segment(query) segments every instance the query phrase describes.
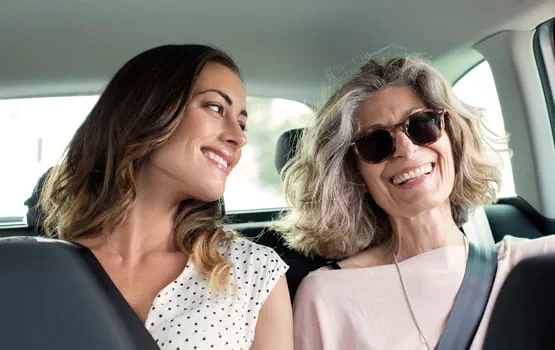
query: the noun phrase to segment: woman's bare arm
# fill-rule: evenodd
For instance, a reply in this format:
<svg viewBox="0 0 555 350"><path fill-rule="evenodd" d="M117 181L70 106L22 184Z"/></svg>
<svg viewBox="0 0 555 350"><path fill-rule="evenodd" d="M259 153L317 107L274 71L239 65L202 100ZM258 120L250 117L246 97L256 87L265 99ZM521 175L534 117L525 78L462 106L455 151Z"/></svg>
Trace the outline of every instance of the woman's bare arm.
<svg viewBox="0 0 555 350"><path fill-rule="evenodd" d="M287 283L285 276L282 276L268 296L261 309L258 318L255 330L255 337L251 350L293 350L293 332L292 309Z"/></svg>

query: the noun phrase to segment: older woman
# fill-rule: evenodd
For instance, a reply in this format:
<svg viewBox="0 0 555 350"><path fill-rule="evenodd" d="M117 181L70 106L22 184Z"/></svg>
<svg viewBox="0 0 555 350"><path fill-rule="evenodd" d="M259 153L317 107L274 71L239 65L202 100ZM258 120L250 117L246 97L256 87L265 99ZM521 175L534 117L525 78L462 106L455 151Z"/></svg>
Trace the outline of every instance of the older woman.
<svg viewBox="0 0 555 350"><path fill-rule="evenodd" d="M336 264L310 273L301 283L294 302L295 349L431 349L437 346L464 275L469 243L460 230L470 209L494 201L500 180L500 171L487 157L488 151L480 123L482 116L480 111L460 101L453 93L449 84L432 66L418 59L397 58L382 61L370 60L329 99L317 116L316 124L305 131L297 154L284 171L286 194L292 210L278 225L292 246L302 252L341 260ZM555 250L555 237L528 240L507 237L497 245L498 269L484 315L471 347L480 349L493 302L504 279L513 266L525 257Z"/></svg>
<svg viewBox="0 0 555 350"><path fill-rule="evenodd" d="M203 45L167 45L148 50L134 57L117 72L71 141L63 161L49 175L41 196L41 204L46 216L45 228L48 232L89 247L122 294L162 349L293 349L291 307L284 275L287 267L274 251L239 238L236 234L222 227L219 199L223 194L227 178L241 157L241 150L247 140L245 129L247 118L245 89L237 66L226 53Z"/></svg>

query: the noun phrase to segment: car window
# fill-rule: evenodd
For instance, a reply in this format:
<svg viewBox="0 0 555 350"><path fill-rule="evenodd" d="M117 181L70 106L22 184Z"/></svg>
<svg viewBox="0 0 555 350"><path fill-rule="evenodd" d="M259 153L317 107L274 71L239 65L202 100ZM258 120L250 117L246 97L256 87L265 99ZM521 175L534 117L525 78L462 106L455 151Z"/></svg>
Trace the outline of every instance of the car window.
<svg viewBox="0 0 555 350"><path fill-rule="evenodd" d="M243 148L241 160L231 174L226 185L226 190L224 196L226 211L232 211L277 208L287 207L281 188L280 177L274 165L275 147L281 133L290 129L306 126L313 115L312 110L304 104L294 101L282 99L272 99L251 97L247 99L247 105L249 116L247 124L247 130L248 144Z"/></svg>
<svg viewBox="0 0 555 350"><path fill-rule="evenodd" d="M21 219L27 212L27 208L24 204L25 199L29 197L39 177L50 167L58 162L66 146L73 134L97 100L97 96L78 96L76 97L58 97L0 100L0 163L2 167L0 174L0 218L12 217Z"/></svg>
<svg viewBox="0 0 555 350"><path fill-rule="evenodd" d="M98 96L73 96L69 97L53 97L0 100L0 163L2 167L0 174L0 223L10 221L21 221L27 212L24 202L30 195L39 177L50 167L59 162L67 145L74 133L97 101ZM248 144L243 148L242 158L228 180L224 197L227 211L279 208L285 206L278 174L274 167L274 154L275 144L281 132L291 128L304 126L312 112L310 108L301 103L285 99L250 97L246 101L249 117L247 125Z"/></svg>
<svg viewBox="0 0 555 350"><path fill-rule="evenodd" d="M483 108L486 127L496 135L505 135L505 129L503 117L493 76L488 63L484 61L471 69L454 84L453 88L456 95L465 102L476 107ZM512 168L509 151L505 151L501 153L502 167L502 183L498 194L499 198L516 196Z"/></svg>

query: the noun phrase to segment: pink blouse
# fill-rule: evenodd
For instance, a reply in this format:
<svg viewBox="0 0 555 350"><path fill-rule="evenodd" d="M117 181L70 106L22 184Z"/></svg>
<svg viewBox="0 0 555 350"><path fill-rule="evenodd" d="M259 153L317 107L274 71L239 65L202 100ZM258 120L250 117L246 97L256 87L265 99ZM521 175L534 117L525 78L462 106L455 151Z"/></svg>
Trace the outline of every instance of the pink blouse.
<svg viewBox="0 0 555 350"><path fill-rule="evenodd" d="M410 313L395 266L392 264L366 268L355 268L339 270L316 270L305 277L298 290L294 302L295 350L394 349L425 349ZM426 339L433 349L437 346L464 275L466 262L464 246L450 246L429 251L400 262L400 269L415 316ZM500 289L510 270L522 259L544 253L555 252L555 235L532 240L508 236L498 243L498 268L491 295L482 320L470 349L481 349L493 306Z"/></svg>

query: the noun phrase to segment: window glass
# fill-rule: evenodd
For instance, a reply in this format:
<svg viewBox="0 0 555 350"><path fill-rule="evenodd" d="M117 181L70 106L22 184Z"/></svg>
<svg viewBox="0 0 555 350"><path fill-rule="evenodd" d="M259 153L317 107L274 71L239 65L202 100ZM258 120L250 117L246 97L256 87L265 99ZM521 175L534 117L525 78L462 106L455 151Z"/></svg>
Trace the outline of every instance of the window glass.
<svg viewBox="0 0 555 350"><path fill-rule="evenodd" d="M304 104L294 101L281 99L253 98L247 98L247 106L249 115L247 125L248 144L243 148L241 160L231 174L226 185L226 190L224 196L226 211L278 208L287 207L283 194L279 175L274 165L275 147L278 139L282 132L294 128L303 127L307 125L313 114L312 110Z"/></svg>
<svg viewBox="0 0 555 350"><path fill-rule="evenodd" d="M460 99L469 104L484 109L485 124L488 129L497 135L505 135L505 129L499 100L495 84L491 70L487 62L483 61L468 72L454 84L454 92ZM512 168L510 158L510 153L508 152L502 152L501 157L503 169L502 172L502 184L498 196L501 197L510 197L516 195L515 191Z"/></svg>
<svg viewBox="0 0 555 350"><path fill-rule="evenodd" d="M23 217L27 211L24 201L29 197L39 177L50 167L58 162L67 144L76 130L97 100L97 96L79 96L77 97L60 97L4 100L0 100L0 163L2 167L0 174L0 217Z"/></svg>
<svg viewBox="0 0 555 350"><path fill-rule="evenodd" d="M97 101L98 96L73 96L69 97L55 97L0 100L0 162L2 170L0 174L0 219L21 220L28 213L24 202L30 195L39 177L50 167L59 162L66 147L74 133ZM274 167L274 156L275 144L281 132L291 128L304 126L313 112L306 105L294 101L281 99L249 97L246 102L249 115L247 126L248 144L243 148L242 159L229 177L224 197L227 211L285 207L278 173Z"/></svg>

